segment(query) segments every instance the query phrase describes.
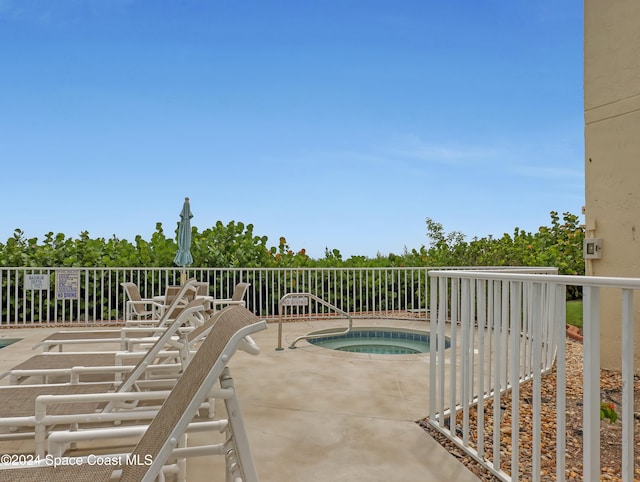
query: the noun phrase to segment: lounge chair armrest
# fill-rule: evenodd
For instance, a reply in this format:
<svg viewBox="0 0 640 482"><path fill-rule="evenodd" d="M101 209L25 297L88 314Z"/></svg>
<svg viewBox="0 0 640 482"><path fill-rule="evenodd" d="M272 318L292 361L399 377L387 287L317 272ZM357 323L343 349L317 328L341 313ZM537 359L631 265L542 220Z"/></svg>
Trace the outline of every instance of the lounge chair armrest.
<svg viewBox="0 0 640 482"><path fill-rule="evenodd" d="M247 336L239 343L238 348L243 351L252 355L258 355L260 352L260 348L250 336Z"/></svg>

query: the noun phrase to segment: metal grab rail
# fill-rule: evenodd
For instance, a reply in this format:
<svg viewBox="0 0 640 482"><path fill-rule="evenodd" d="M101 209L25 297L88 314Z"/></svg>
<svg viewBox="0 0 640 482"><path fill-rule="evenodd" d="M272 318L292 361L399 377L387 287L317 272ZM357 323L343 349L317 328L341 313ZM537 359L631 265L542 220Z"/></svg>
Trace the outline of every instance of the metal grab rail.
<svg viewBox="0 0 640 482"><path fill-rule="evenodd" d="M281 297L278 306L279 317L278 334L278 346L275 350L279 351L283 350L282 343L282 319L284 310L283 309L284 306L294 306L296 305L287 304L285 300L298 297L305 297L307 301L307 305L309 299L314 301L334 311L339 314L344 315L349 321L348 327L342 331L332 332L327 332L320 334L309 334L301 336L295 339L289 347L290 349L294 349L297 342L304 339L318 338L327 336L328 335L341 335L349 333L351 331L353 322L352 317L347 313L333 305L310 293L288 293Z"/></svg>

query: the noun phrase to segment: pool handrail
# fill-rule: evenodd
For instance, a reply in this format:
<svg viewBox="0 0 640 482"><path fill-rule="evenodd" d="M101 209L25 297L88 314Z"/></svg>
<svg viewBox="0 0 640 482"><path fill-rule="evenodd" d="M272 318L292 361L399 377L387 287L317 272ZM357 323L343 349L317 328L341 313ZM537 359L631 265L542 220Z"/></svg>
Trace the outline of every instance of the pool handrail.
<svg viewBox="0 0 640 482"><path fill-rule="evenodd" d="M317 296L310 293L287 293L279 299L278 308L279 315L278 338L278 345L276 349L278 351L283 350L282 343L282 322L285 303L286 299L297 297L304 297L314 301L348 318L349 322L347 328L336 332L325 332L321 334L309 334L298 337L293 341L289 347L291 349L295 349L296 342L307 339L323 337L329 335L341 335L349 333L351 331L353 323L352 317L347 313Z"/></svg>

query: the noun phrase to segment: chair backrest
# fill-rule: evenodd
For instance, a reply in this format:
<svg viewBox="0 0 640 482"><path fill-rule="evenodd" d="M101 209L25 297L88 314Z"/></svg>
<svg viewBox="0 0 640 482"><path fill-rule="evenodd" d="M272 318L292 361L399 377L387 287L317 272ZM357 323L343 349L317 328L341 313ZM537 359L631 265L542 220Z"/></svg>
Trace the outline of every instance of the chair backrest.
<svg viewBox="0 0 640 482"><path fill-rule="evenodd" d="M125 392L130 390L158 354L165 346L170 339L187 320L196 313L204 311L204 302L201 300L194 300L187 304L178 316L167 325L165 329L148 351L138 362L134 369L128 372L125 378L116 390L119 392ZM182 288L181 293L186 292L193 287L188 281ZM180 293L174 302L176 305L180 297ZM163 317L168 316L169 308Z"/></svg>
<svg viewBox="0 0 640 482"><path fill-rule="evenodd" d="M246 283L242 282L243 283L239 283L235 286L234 291L231 298L232 301L241 301L244 297L247 290L250 285L250 283Z"/></svg>
<svg viewBox="0 0 640 482"><path fill-rule="evenodd" d="M123 467L121 480L155 480L175 445L171 441L179 440L204 400L208 395L213 385L227 365L239 342L246 336L266 328L266 322L260 320L243 306L231 306L221 311L217 322L213 327L149 426L132 453L132 459L152 460L151 465L137 464L128 464Z"/></svg>
<svg viewBox="0 0 640 482"><path fill-rule="evenodd" d="M142 299L139 289L136 283L130 282L123 282L121 284L128 298L131 303L132 308L136 313L141 315L145 314L145 309L143 305L139 303Z"/></svg>
<svg viewBox="0 0 640 482"><path fill-rule="evenodd" d="M204 322L193 330L187 333L186 337L190 345L194 345L193 344L206 336L211 328L213 327L220 317L224 310L221 310L216 312L210 313L205 317Z"/></svg>
<svg viewBox="0 0 640 482"><path fill-rule="evenodd" d="M166 290L165 291L165 305L169 305L175 300L176 296L180 293L181 287L182 286L167 286Z"/></svg>
<svg viewBox="0 0 640 482"><path fill-rule="evenodd" d="M207 282L196 282L195 284L197 288L197 295L200 296L208 296L209 294L209 283Z"/></svg>
<svg viewBox="0 0 640 482"><path fill-rule="evenodd" d="M165 305L170 305L167 309L170 315L169 318L172 319L180 315L185 306L196 298L197 292L197 288L195 278L193 278L186 281L184 285L178 286L168 286L165 293ZM189 289L183 292L183 288L189 284ZM174 303L178 300L177 304Z"/></svg>

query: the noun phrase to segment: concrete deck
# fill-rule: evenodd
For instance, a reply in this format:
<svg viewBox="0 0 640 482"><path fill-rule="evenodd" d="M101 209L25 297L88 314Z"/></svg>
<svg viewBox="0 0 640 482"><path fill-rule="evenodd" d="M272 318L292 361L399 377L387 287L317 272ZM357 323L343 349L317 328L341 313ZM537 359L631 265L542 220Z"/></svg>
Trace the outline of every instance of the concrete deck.
<svg viewBox="0 0 640 482"><path fill-rule="evenodd" d="M317 347L303 341L295 351L286 348L296 337L313 330L336 326L336 321L283 323L284 351L277 351L278 324L272 324L253 338L261 348L261 354L255 357L239 351L231 361L230 367L238 393L259 477L262 482L300 481L309 482L359 481L416 482L451 480L462 481L480 480L414 423L428 414L428 355L381 355L349 354ZM41 351L32 349L33 345L59 328L0 329L0 338L24 338L19 342L0 350L0 373ZM191 459L188 469L188 481L225 480L221 457ZM356 320L355 326L399 326L428 330L428 323L416 321L380 320ZM31 450L26 442L0 442L0 453L23 453ZM5 378L0 384L8 384Z"/></svg>

